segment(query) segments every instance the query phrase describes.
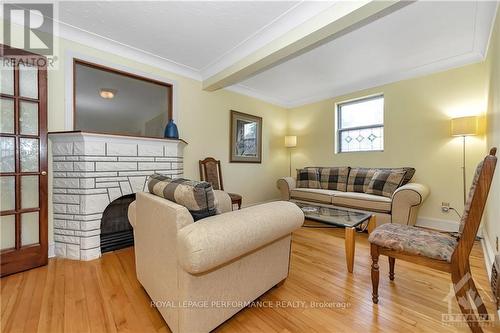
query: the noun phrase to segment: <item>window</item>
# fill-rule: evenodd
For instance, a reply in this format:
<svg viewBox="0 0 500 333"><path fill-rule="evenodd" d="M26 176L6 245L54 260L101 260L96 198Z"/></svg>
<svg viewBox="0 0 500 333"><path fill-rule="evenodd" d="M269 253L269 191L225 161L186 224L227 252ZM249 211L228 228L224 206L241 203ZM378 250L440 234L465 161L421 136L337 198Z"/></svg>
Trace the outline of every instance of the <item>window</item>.
<svg viewBox="0 0 500 333"><path fill-rule="evenodd" d="M384 114L384 99L383 95L374 96L338 104L337 109L338 120L337 125L338 138L337 151L340 152L382 151L384 148L384 126L383 122Z"/></svg>

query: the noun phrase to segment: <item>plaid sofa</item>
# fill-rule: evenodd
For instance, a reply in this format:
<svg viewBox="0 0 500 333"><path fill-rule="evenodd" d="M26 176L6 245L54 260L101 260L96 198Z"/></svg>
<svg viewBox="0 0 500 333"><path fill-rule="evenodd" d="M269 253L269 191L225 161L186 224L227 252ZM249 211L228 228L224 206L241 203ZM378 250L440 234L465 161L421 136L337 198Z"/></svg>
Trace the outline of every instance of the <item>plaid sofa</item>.
<svg viewBox="0 0 500 333"><path fill-rule="evenodd" d="M307 167L297 171L297 179L290 177L285 177L278 180L277 185L283 200L316 203L322 205L330 205L345 208L349 210L357 210L373 212L377 217L377 224L394 223L409 225L415 225L419 208L429 194L429 189L424 185L411 182L416 170L408 167L396 168L353 168L346 166L343 167Z"/></svg>

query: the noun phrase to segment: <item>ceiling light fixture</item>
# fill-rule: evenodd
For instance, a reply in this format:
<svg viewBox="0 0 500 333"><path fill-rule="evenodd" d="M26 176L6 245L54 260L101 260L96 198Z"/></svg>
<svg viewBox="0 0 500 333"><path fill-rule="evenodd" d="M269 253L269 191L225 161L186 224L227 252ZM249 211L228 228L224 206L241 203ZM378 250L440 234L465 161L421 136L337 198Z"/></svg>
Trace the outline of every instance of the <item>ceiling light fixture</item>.
<svg viewBox="0 0 500 333"><path fill-rule="evenodd" d="M116 94L116 90L106 88L102 88L101 90L100 88L100 93L99 93L102 98L106 99L110 99L114 98L115 94Z"/></svg>

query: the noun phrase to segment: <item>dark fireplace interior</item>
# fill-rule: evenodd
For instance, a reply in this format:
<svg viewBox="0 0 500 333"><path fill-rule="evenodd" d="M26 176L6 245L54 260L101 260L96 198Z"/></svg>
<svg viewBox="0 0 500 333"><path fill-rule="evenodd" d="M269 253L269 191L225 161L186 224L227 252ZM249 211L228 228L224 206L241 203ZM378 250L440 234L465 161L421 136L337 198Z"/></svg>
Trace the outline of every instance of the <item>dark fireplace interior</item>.
<svg viewBox="0 0 500 333"><path fill-rule="evenodd" d="M130 194L121 197L115 200L108 205L104 211L101 222L101 252L103 253L131 246L134 244L133 233L133 229L128 220L128 216L127 214L129 205L135 200L136 194Z"/></svg>

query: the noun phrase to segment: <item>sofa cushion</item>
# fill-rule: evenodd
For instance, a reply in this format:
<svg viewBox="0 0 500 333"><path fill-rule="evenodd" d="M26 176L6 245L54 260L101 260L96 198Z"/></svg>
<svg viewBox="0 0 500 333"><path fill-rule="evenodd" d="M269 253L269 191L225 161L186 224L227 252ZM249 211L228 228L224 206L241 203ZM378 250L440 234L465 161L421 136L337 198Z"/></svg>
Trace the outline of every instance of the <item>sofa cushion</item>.
<svg viewBox="0 0 500 333"><path fill-rule="evenodd" d="M332 204L332 200L333 196L337 191L320 189L300 188L296 188L290 191L290 197L293 199L297 199L302 200L319 202L323 203Z"/></svg>
<svg viewBox="0 0 500 333"><path fill-rule="evenodd" d="M333 205L353 208L363 210L367 210L387 213L391 211L392 205L392 200L386 197L370 194L363 193L349 192L343 192L337 191L334 195L332 201Z"/></svg>
<svg viewBox="0 0 500 333"><path fill-rule="evenodd" d="M361 168L351 168L348 179L347 192L354 192L363 193L367 190L369 183L377 169Z"/></svg>
<svg viewBox="0 0 500 333"><path fill-rule="evenodd" d="M194 181L182 178L176 179L172 179L167 176L159 174L152 174L148 180L148 189L150 193L167 199L187 208L195 221L199 220L206 217L214 215L217 213L217 203L212 186L207 182Z"/></svg>
<svg viewBox="0 0 500 333"><path fill-rule="evenodd" d="M379 195L391 198L393 194L396 190L401 185L406 171L404 171L377 170L373 176L367 188L366 193L370 194Z"/></svg>
<svg viewBox="0 0 500 333"><path fill-rule="evenodd" d="M299 188L309 188L318 189L322 187L320 187L319 176L319 172L318 168L306 168L304 169L297 169L296 187Z"/></svg>
<svg viewBox="0 0 500 333"><path fill-rule="evenodd" d="M391 171L396 172L404 172L404 175L403 180L401 184L401 186L405 185L410 182L414 175L416 171L416 169L411 167L402 167L398 168L377 168L377 170Z"/></svg>
<svg viewBox="0 0 500 333"><path fill-rule="evenodd" d="M320 167L319 169L320 185L322 189L344 191L344 193L347 189L347 181L349 173L350 167Z"/></svg>
<svg viewBox="0 0 500 333"><path fill-rule="evenodd" d="M370 235L368 240L372 243L382 247L388 248L392 250L406 252L411 254L424 256L430 258L449 262L457 244L457 239L449 235L435 231L428 230L421 228L392 223L382 225L376 228Z"/></svg>

